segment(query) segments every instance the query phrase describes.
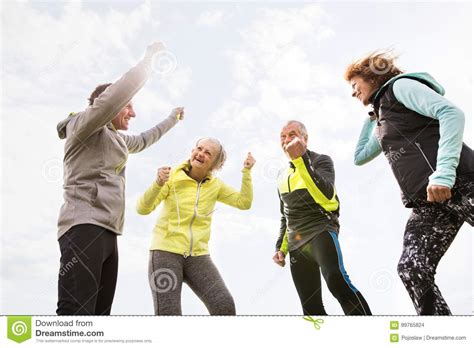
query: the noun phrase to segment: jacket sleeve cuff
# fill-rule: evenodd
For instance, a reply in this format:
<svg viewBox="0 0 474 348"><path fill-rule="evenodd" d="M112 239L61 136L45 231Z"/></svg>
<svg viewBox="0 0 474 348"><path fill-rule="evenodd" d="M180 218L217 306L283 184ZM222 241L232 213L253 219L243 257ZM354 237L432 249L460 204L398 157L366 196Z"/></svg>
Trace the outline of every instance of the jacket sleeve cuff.
<svg viewBox="0 0 474 348"><path fill-rule="evenodd" d="M455 185L454 184L456 177L455 175L446 175L442 173L435 171L429 178L429 186L434 185L445 186L451 188Z"/></svg>
<svg viewBox="0 0 474 348"><path fill-rule="evenodd" d="M279 251L283 252L285 255L286 256L288 252L288 236L286 231L280 247Z"/></svg>
<svg viewBox="0 0 474 348"><path fill-rule="evenodd" d="M156 180L154 180L152 186L153 193L154 192L158 192L162 189L164 185L159 185Z"/></svg>
<svg viewBox="0 0 474 348"><path fill-rule="evenodd" d="M451 189L452 189L454 185L450 182L452 181L441 179L443 178L438 178L434 179L430 179L428 185L428 186L432 186L434 185L439 186L443 186L448 187Z"/></svg>
<svg viewBox="0 0 474 348"><path fill-rule="evenodd" d="M241 171L244 175L249 175L250 177L251 173L251 169L247 168L244 167Z"/></svg>

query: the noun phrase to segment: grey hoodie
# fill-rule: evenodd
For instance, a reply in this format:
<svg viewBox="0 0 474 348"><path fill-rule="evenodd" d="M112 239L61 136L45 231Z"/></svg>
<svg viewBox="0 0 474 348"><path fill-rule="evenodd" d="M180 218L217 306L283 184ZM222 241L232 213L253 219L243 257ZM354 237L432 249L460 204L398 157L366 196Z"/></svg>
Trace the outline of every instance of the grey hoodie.
<svg viewBox="0 0 474 348"><path fill-rule="evenodd" d="M178 122L174 113L154 127L136 136L122 134L116 131L111 122L118 112L123 109L132 98L145 83L151 70L151 57L146 57L109 87L84 111L71 115L57 125L58 134L60 139L66 139L64 151L64 203L61 208L58 223L58 239L72 227L79 224L95 224L118 234L122 234L124 220L125 198L125 166L128 154L140 152L157 141Z"/></svg>

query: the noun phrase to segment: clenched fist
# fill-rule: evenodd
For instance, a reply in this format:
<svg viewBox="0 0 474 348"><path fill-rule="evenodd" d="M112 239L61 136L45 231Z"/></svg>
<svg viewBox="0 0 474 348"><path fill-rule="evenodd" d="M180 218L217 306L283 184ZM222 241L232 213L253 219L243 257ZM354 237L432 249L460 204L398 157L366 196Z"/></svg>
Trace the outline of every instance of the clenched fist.
<svg viewBox="0 0 474 348"><path fill-rule="evenodd" d="M160 167L157 172L157 174L156 181L159 186L163 186L169 179L171 168L172 167L166 166L162 167Z"/></svg>
<svg viewBox="0 0 474 348"><path fill-rule="evenodd" d="M173 115L179 120L183 120L184 118L184 107L176 107L178 108L174 108L171 113L170 116Z"/></svg>
<svg viewBox="0 0 474 348"><path fill-rule="evenodd" d="M255 159L250 152L248 152L247 157L244 162L244 168L251 169L255 163L256 161Z"/></svg>
<svg viewBox="0 0 474 348"><path fill-rule="evenodd" d="M145 56L150 58L152 57L159 52L164 50L165 49L165 45L161 42L154 42L148 46L146 50Z"/></svg>
<svg viewBox="0 0 474 348"><path fill-rule="evenodd" d="M274 254L273 259L273 261L280 266L283 267L285 266L285 255L282 251L278 251Z"/></svg>
<svg viewBox="0 0 474 348"><path fill-rule="evenodd" d="M428 202L442 202L447 200L451 198L452 194L451 195L451 190L449 187L437 185L431 185L427 187L427 198Z"/></svg>
<svg viewBox="0 0 474 348"><path fill-rule="evenodd" d="M299 138L295 137L292 141L285 146L284 147L285 151L292 160L297 159L297 158L302 156L306 151L306 146L304 142Z"/></svg>

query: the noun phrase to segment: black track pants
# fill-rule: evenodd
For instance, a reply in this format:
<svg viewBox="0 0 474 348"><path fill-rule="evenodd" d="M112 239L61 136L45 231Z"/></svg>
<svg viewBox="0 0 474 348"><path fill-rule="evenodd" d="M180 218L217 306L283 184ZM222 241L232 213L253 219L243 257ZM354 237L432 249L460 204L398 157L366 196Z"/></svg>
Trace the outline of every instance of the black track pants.
<svg viewBox="0 0 474 348"><path fill-rule="evenodd" d="M89 224L75 225L59 239L61 255L58 285L58 302L57 315L109 315L110 313L116 286L118 266L118 255L116 234L99 226Z"/></svg>
<svg viewBox="0 0 474 348"><path fill-rule="evenodd" d="M298 292L303 309L304 315L325 315L327 314L324 308L321 293L321 272L331 293L338 300L341 305L343 310L346 315L370 315L371 313L369 306L362 295L354 286L349 279L344 267L341 250L336 232L323 232L301 247L290 253L291 271L294 283Z"/></svg>

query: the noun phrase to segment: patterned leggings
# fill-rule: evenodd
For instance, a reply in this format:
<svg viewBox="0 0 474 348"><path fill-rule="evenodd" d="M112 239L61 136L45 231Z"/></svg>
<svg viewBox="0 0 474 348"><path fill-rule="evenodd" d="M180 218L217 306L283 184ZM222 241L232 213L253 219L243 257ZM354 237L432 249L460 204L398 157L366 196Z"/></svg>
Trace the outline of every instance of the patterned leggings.
<svg viewBox="0 0 474 348"><path fill-rule="evenodd" d="M473 199L474 182L466 182L458 189L449 203L421 203L414 209L407 223L404 236L403 251L398 266L398 273L414 304L416 311L419 315L451 315L450 310L435 282L436 269L441 259L448 249L465 220L471 224L474 216Z"/></svg>

